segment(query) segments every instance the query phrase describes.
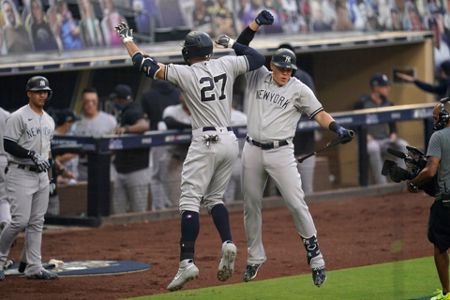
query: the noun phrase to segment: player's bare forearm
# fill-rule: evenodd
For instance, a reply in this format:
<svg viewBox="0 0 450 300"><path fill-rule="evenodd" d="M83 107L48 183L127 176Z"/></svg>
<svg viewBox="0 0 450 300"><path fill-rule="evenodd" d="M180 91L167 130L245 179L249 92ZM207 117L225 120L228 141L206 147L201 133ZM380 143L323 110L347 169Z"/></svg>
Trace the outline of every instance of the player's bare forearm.
<svg viewBox="0 0 450 300"><path fill-rule="evenodd" d="M128 42L125 42L123 43L128 52L129 56L132 57L137 53L145 53L132 41Z"/></svg>
<svg viewBox="0 0 450 300"><path fill-rule="evenodd" d="M330 124L335 121L334 120L333 117L328 113L325 111L321 111L314 116L314 120L323 128L328 129Z"/></svg>
<svg viewBox="0 0 450 300"><path fill-rule="evenodd" d="M256 22L257 21L252 20L254 21L251 21L248 25L249 28L253 31L257 32L260 27Z"/></svg>
<svg viewBox="0 0 450 300"><path fill-rule="evenodd" d="M440 162L440 158L432 156L430 156L429 158L428 156L426 167L420 171L418 175L409 182L413 184L419 186L424 184L430 180L436 175Z"/></svg>
<svg viewBox="0 0 450 300"><path fill-rule="evenodd" d="M128 131L130 133L142 133L149 130L149 121L143 118L141 119L140 119L133 125L129 126Z"/></svg>

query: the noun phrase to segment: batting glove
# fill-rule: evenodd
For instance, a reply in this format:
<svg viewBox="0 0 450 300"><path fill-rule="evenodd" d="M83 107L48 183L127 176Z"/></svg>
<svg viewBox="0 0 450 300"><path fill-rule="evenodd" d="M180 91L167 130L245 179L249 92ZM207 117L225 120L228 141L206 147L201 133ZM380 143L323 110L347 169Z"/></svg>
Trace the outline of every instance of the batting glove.
<svg viewBox="0 0 450 300"><path fill-rule="evenodd" d="M122 40L123 43L132 42L133 40L133 29L130 29L128 25L124 22L121 22L121 23L116 26L115 25L115 30Z"/></svg>
<svg viewBox="0 0 450 300"><path fill-rule="evenodd" d="M255 19L255 21L259 26L264 25L272 25L274 21L274 18L272 14L267 10L262 10Z"/></svg>
<svg viewBox="0 0 450 300"><path fill-rule="evenodd" d="M343 139L342 143L344 144L350 142L353 138L354 134L352 130L349 130L341 126L341 127L338 128L337 133L340 136L338 137Z"/></svg>
<svg viewBox="0 0 450 300"><path fill-rule="evenodd" d="M28 153L28 157L31 159L37 168L39 172L43 172L48 170L51 166L50 162L49 161L44 159L38 154L35 151L31 150Z"/></svg>
<svg viewBox="0 0 450 300"><path fill-rule="evenodd" d="M224 34L223 34L219 36L218 37L215 41L216 44L221 46L225 48L231 48L235 42L235 40L234 40L228 36Z"/></svg>
<svg viewBox="0 0 450 300"><path fill-rule="evenodd" d="M354 133L352 130L347 129L333 121L333 122L330 123L329 128L332 132L333 131L338 134L339 138L343 140L342 141L341 143L344 144L349 142L353 139Z"/></svg>

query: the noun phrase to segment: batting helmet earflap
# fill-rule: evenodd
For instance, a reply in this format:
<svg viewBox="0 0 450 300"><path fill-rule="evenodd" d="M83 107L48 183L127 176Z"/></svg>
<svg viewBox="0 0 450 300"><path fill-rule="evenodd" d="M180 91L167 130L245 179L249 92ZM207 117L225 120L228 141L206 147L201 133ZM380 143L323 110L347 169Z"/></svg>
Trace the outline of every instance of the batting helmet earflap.
<svg viewBox="0 0 450 300"><path fill-rule="evenodd" d="M447 98L440 99L440 108L439 117L438 121L434 124L433 129L436 130L440 130L446 127L450 119L450 112L445 108L447 102L450 101L450 97L445 97Z"/></svg>
<svg viewBox="0 0 450 300"><path fill-rule="evenodd" d="M213 49L213 43L210 37L207 33L198 31L192 31L186 35L182 50L182 54L184 59L186 63L189 63L189 59L196 58L204 58L202 57L208 58L212 55Z"/></svg>
<svg viewBox="0 0 450 300"><path fill-rule="evenodd" d="M273 54L271 62L272 63L276 66L282 68L286 68L294 70L297 70L296 60L296 56L294 52L292 50L285 48L280 48Z"/></svg>

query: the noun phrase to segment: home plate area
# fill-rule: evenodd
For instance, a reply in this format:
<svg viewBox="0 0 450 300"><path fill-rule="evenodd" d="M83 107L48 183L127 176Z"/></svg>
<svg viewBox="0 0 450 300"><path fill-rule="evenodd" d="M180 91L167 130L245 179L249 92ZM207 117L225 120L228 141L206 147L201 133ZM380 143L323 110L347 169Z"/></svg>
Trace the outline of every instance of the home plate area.
<svg viewBox="0 0 450 300"><path fill-rule="evenodd" d="M69 261L65 262L60 260L52 259L47 263L43 264L44 268L56 273L61 277L68 276L87 276L110 275L114 275L133 272L138 272L147 270L151 267L149 264L133 261L100 260ZM24 275L18 271L19 263L14 263L5 271L5 275Z"/></svg>

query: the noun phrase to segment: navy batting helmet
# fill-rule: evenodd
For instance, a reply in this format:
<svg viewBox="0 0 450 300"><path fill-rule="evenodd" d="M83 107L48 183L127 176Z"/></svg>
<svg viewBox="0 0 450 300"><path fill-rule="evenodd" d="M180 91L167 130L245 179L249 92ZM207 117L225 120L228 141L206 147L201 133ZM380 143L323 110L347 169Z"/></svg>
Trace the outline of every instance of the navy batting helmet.
<svg viewBox="0 0 450 300"><path fill-rule="evenodd" d="M204 58L202 57L209 58L213 51L213 43L210 37L207 33L196 31L192 31L186 35L182 50L182 54L184 59L188 64L188 60L194 58Z"/></svg>
<svg viewBox="0 0 450 300"><path fill-rule="evenodd" d="M286 68L294 70L297 70L296 60L296 56L293 51L290 50L286 48L280 48L273 54L271 62L276 66L282 68Z"/></svg>
<svg viewBox="0 0 450 300"><path fill-rule="evenodd" d="M27 81L26 86L26 91L48 91L48 99L50 99L52 95L52 89L49 87L49 83L48 79L42 76L33 76Z"/></svg>

